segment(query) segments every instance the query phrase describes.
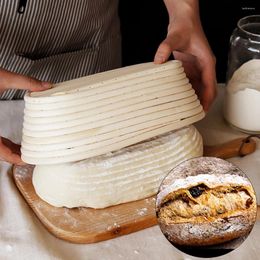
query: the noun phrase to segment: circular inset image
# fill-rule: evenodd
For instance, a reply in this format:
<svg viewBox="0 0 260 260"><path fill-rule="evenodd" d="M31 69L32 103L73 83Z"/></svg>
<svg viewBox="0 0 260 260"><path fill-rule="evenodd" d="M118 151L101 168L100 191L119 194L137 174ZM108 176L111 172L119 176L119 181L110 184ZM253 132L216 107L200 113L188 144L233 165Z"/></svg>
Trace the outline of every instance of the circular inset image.
<svg viewBox="0 0 260 260"><path fill-rule="evenodd" d="M216 257L227 253L238 247L247 237L251 231L256 221L257 207L255 192L250 182L244 173L234 165L224 160L212 157L199 157L183 162L171 171L163 181L158 191L156 202L156 209L157 219L162 232L169 241L178 249L188 254L199 257Z"/></svg>

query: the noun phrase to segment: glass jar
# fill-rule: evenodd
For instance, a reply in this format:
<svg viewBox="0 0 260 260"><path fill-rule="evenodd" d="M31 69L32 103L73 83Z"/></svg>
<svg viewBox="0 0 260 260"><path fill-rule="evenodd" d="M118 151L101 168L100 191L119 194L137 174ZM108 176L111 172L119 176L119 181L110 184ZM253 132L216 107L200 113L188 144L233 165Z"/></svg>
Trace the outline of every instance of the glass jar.
<svg viewBox="0 0 260 260"><path fill-rule="evenodd" d="M224 116L227 122L232 126L246 133L260 133L260 15L254 15L245 17L239 20L237 26L230 39L230 46L228 64L226 87L224 106Z"/></svg>

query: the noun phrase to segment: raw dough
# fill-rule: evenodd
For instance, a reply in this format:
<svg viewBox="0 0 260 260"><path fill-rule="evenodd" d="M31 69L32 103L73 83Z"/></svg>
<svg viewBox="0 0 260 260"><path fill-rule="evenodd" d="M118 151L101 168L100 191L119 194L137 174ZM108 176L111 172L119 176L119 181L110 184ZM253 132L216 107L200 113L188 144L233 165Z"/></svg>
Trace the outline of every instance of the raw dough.
<svg viewBox="0 0 260 260"><path fill-rule="evenodd" d="M148 197L156 193L161 182L171 169L184 160L203 155L202 138L194 126L189 126L154 138L117 151L78 162L54 165L36 165L33 175L33 184L37 194L44 200L50 204L58 207L65 206L70 208L82 206L96 208L102 208Z"/></svg>

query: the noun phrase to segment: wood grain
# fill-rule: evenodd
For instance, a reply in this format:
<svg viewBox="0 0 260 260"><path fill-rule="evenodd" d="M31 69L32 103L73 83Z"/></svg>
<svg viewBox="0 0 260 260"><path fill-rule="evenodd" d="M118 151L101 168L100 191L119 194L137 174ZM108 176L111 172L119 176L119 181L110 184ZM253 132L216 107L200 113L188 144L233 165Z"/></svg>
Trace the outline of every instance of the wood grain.
<svg viewBox="0 0 260 260"><path fill-rule="evenodd" d="M35 192L32 181L33 166L28 165L26 166L13 166L13 174L14 180L22 195L33 211L49 232L58 238L74 243L91 243L106 240L137 231L156 225L157 221L155 214L155 197L151 197L146 199L127 203L103 209L77 208L73 209L53 207L39 198ZM222 158L229 158L232 156L237 156L243 138L240 138L218 146L207 147L205 156L213 156L217 155ZM252 139L243 150L244 155L254 152L255 148L255 143ZM257 219L260 220L260 208L258 205L258 212ZM210 150L210 154L206 153Z"/></svg>
<svg viewBox="0 0 260 260"><path fill-rule="evenodd" d="M98 210L87 208L80 208L70 209L53 207L39 198L35 192L32 183L32 178L33 166L26 165L28 166L14 166L13 173L14 180L21 193L33 211L49 232L61 239L75 243L92 243L113 238L119 236L147 228L157 224L157 221L155 215L155 198L153 197L120 205Z"/></svg>
<svg viewBox="0 0 260 260"><path fill-rule="evenodd" d="M225 159L231 158L237 156L244 156L248 154L250 154L254 152L256 148L256 142L252 139L247 140L249 141L244 142L245 138L239 138L234 140L233 140L226 143L215 146L204 146L204 153L208 155L209 156L213 156Z"/></svg>

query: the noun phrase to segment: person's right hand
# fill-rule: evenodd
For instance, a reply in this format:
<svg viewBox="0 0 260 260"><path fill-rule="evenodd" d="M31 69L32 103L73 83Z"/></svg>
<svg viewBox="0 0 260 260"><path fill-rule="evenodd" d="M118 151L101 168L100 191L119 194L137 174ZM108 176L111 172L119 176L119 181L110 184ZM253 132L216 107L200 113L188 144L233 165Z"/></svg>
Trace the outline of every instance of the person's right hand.
<svg viewBox="0 0 260 260"><path fill-rule="evenodd" d="M31 91L42 91L51 88L51 83L47 82L42 82L33 78L28 77L15 73L10 72L2 69L0 69L0 94L6 90L11 89L21 89ZM19 165L24 164L21 159L20 154L20 146L5 138L0 136L0 159L13 164L17 164Z"/></svg>
<svg viewBox="0 0 260 260"><path fill-rule="evenodd" d="M207 40L201 24L199 12L199 0L164 0L168 12L169 18L168 32L166 37L157 50L154 60L154 62L159 64L167 61L172 52L176 60L180 60L182 63L186 73L202 104L205 111L208 111L217 94L217 90L215 66L216 60Z"/></svg>

